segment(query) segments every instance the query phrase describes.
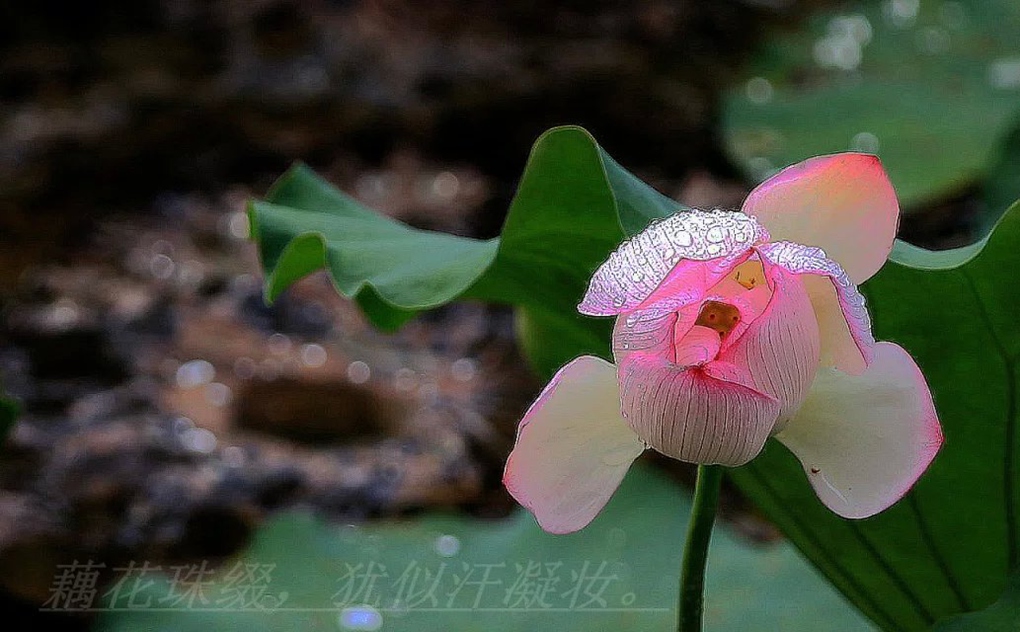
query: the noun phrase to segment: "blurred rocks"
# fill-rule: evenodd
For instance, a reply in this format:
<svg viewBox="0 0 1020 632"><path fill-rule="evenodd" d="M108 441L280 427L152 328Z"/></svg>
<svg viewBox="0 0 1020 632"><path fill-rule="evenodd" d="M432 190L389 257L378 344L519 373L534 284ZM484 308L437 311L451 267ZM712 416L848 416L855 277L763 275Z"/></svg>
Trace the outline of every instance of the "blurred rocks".
<svg viewBox="0 0 1020 632"><path fill-rule="evenodd" d="M0 289L10 289L27 262L63 257L100 214L143 207L167 190L221 193L224 183L243 183L261 190L296 158L305 160L370 203L427 227L436 227L431 215L441 209L477 206L478 214L457 216L452 232L490 236L496 234L531 144L548 126L579 123L589 128L619 161L654 181L682 178L692 167L729 172L713 132L716 99L760 33L762 21L795 16L790 2L774 6L750 1L649 0L599 3L467 0L140 0L129 7L109 0L79 4L42 0L0 8L0 181ZM410 218L387 197L410 187L432 202ZM450 165L434 174L415 166L423 160ZM481 178L495 183L480 199ZM39 214L47 218L47 232L38 231Z"/></svg>
<svg viewBox="0 0 1020 632"><path fill-rule="evenodd" d="M235 192L213 199L185 195L171 204L172 215L113 217L100 223L72 266L44 266L25 273L15 299L5 308L0 356L6 388L26 406L0 454L0 586L21 598L38 604L52 582L54 565L78 558L102 559L110 566L133 560L216 560L237 550L268 511L300 505L344 521L398 515L428 507L473 507L483 513L510 507L494 483L512 441L515 422L537 386L515 349L509 311L476 305L458 305L418 318L393 337L376 332L321 274L305 279L272 307L262 303L257 260L238 209L243 196Z"/></svg>

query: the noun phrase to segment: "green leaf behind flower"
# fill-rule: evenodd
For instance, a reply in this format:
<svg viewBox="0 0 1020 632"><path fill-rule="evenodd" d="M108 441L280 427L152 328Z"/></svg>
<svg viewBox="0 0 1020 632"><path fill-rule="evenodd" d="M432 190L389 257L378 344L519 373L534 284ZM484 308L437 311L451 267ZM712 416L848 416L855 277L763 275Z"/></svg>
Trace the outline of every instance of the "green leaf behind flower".
<svg viewBox="0 0 1020 632"><path fill-rule="evenodd" d="M945 446L912 492L892 508L872 518L856 522L838 518L819 503L805 481L800 464L784 447L772 440L762 457L733 472L734 480L853 602L887 630L924 630L948 615L984 608L1001 595L1010 571L1020 563L1020 338L1020 297L1014 277L1020 246L1020 204L1013 205L985 241L953 251L931 252L898 242L889 263L863 287L874 319L876 339L898 342L914 356L928 380L944 430Z"/></svg>
<svg viewBox="0 0 1020 632"><path fill-rule="evenodd" d="M575 312L591 275L628 232L637 232L652 219L673 213L682 206L657 192L614 162L582 128L564 127L551 130L536 141L500 238L482 241L412 228L369 210L299 164L283 176L263 201L253 201L248 208L252 234L258 244L266 277L266 296L271 301L302 276L324 268L341 294L356 300L374 324L392 330L417 312L463 297L517 305L523 342L539 370L548 374L570 359L585 352L609 355L609 322L588 320Z"/></svg>
<svg viewBox="0 0 1020 632"><path fill-rule="evenodd" d="M584 531L563 537L542 533L529 513L519 508L507 522L434 514L413 520L356 527L331 525L304 514L280 515L263 528L238 562L260 570L274 565L260 595L258 585L246 592L266 609L237 603L239 583L227 581L235 562L227 562L218 577L206 578L204 613L184 608L160 612L184 596L162 581L130 599L126 590L106 606L125 610L103 613L97 631L172 630L179 632L238 632L377 629L340 625L343 608L370 602L382 620L381 631L501 632L554 629L563 632L588 632L592 630L673 630L681 549L675 543L682 538L691 501L659 473L636 466L602 514ZM808 630L830 632L868 629L867 622L818 576L787 543L752 548L721 528L713 538L707 583L706 626L714 632L742 632L748 630ZM216 612L230 603L241 612ZM378 575L367 590L367 576ZM149 607L126 607L148 601ZM477 585L482 579L500 584Z"/></svg>

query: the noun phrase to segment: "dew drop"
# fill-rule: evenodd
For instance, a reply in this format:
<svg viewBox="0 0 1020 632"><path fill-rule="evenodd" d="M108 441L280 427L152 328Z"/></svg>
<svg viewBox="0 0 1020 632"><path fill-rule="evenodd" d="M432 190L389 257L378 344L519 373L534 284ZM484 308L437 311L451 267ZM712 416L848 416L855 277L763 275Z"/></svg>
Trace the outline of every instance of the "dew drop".
<svg viewBox="0 0 1020 632"><path fill-rule="evenodd" d="M308 367L315 369L325 364L328 357L324 348L320 345L312 343L301 347L301 363Z"/></svg>
<svg viewBox="0 0 1020 632"><path fill-rule="evenodd" d="M451 200L456 196L460 189L460 182L456 175L450 172L441 172L432 180L431 191L433 195L444 200Z"/></svg>
<svg viewBox="0 0 1020 632"><path fill-rule="evenodd" d="M232 391L227 385L218 382L214 382L206 385L205 394L208 402L217 407L223 407L229 404L232 399Z"/></svg>
<svg viewBox="0 0 1020 632"><path fill-rule="evenodd" d="M176 385L181 388L192 388L210 383L215 378L215 369L211 363L202 359L187 361L177 368L175 375Z"/></svg>
<svg viewBox="0 0 1020 632"><path fill-rule="evenodd" d="M883 12L887 21L895 27L900 28L905 28L913 24L918 15L920 4L920 0L886 0L883 6Z"/></svg>
<svg viewBox="0 0 1020 632"><path fill-rule="evenodd" d="M158 279L165 280L169 279L173 275L176 266L173 260L168 256L164 254L158 254L151 259L149 265L149 269L152 275Z"/></svg>
<svg viewBox="0 0 1020 632"><path fill-rule="evenodd" d="M936 27L926 27L918 32L916 38L916 44L919 51L928 55L937 55L944 52L949 48L951 41L949 33L944 29Z"/></svg>
<svg viewBox="0 0 1020 632"><path fill-rule="evenodd" d="M273 333L268 340L268 347L271 353L278 355L282 355L287 353L290 351L292 344L288 336L281 333Z"/></svg>
<svg viewBox="0 0 1020 632"><path fill-rule="evenodd" d="M232 237L240 240L249 238L250 234L250 228L247 214L242 211L234 212L230 217L228 227L229 232Z"/></svg>
<svg viewBox="0 0 1020 632"><path fill-rule="evenodd" d="M434 543L434 548L437 554L443 557L453 557L460 551L461 545L460 541L455 535L445 534L438 537Z"/></svg>
<svg viewBox="0 0 1020 632"><path fill-rule="evenodd" d="M217 444L217 440L214 434L207 429L195 427L187 430L181 434L180 439L183 446L189 451L204 454L208 454L214 451Z"/></svg>
<svg viewBox="0 0 1020 632"><path fill-rule="evenodd" d="M1011 57L1007 58L1001 58L994 61L989 65L987 77L990 84L997 89L1015 89L1020 88L1020 57Z"/></svg>
<svg viewBox="0 0 1020 632"><path fill-rule="evenodd" d="M460 358L452 363L451 370L454 379L461 382L466 382L470 381L475 377L477 370L477 364L472 358Z"/></svg>
<svg viewBox="0 0 1020 632"><path fill-rule="evenodd" d="M753 103L761 105L769 103L772 100L774 92L773 87L770 81L762 77L754 77L748 81L745 87L745 92L748 99Z"/></svg>
<svg viewBox="0 0 1020 632"><path fill-rule="evenodd" d="M851 139L851 147L854 151L858 151L868 153L877 154L880 148L880 143L878 137L872 133L864 131L857 134Z"/></svg>
<svg viewBox="0 0 1020 632"><path fill-rule="evenodd" d="M339 624L342 629L361 632L370 632L381 629L383 622L383 618L381 613L373 607L368 605L357 606L344 608L339 615Z"/></svg>
<svg viewBox="0 0 1020 632"><path fill-rule="evenodd" d="M399 391L407 392L412 390L418 385L418 377L414 370L405 367L397 370L394 376L394 387Z"/></svg>
<svg viewBox="0 0 1020 632"><path fill-rule="evenodd" d="M357 360L350 363L347 368L347 376L350 381L356 384L363 384L369 380L371 376L371 370L368 364L361 360Z"/></svg>

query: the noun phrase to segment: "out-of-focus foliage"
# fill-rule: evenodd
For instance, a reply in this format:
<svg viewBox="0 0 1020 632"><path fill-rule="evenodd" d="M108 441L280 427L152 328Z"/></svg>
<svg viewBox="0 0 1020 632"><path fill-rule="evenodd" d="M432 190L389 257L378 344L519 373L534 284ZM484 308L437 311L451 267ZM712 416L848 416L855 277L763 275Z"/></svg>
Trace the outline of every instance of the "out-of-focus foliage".
<svg viewBox="0 0 1020 632"><path fill-rule="evenodd" d="M755 180L765 179L774 169L815 155L850 150L878 153L907 211L985 181L1004 150L1007 135L1020 121L1020 3L1011 0L886 0L848 2L813 16L804 29L782 34L768 40L749 70L751 79L725 99L723 124L726 147L732 158ZM1006 193L997 197L989 212L998 212L1020 195L1015 179Z"/></svg>
<svg viewBox="0 0 1020 632"><path fill-rule="evenodd" d="M1012 275L1020 242L1020 207L1009 210L986 241L957 251L929 252L898 242L891 261L866 286L878 338L898 342L911 352L929 380L945 431L946 446L917 487L893 508L867 521L846 521L829 512L818 501L794 457L774 441L752 465L733 471L733 478L851 601L887 630L923 630L946 616L985 607L998 597L1020 555L1018 432L1018 359L1020 355L1020 300ZM639 230L642 218L660 216L671 207L612 163L584 131L566 127L546 134L536 145L494 261L479 256L474 272L459 272L476 280L459 295L520 304L526 349L547 376L564 361L585 353L608 356L607 319L580 318L574 310L590 273L627 231ZM253 208L257 226L274 228L255 232L265 258L271 293L284 289L273 278L296 278L315 266L292 268L284 253L290 242L313 239L331 248L328 268L335 280L353 272L342 268L342 253L352 239L342 222L332 224L320 217L346 213L347 199L304 171L299 182L286 175L284 185L306 190L305 198L293 193L288 199L297 211L257 202ZM360 249L388 252L375 268L363 272L383 298L403 308L418 309L458 297L445 276L421 278L424 288L436 292L410 301L394 290L396 270L427 269L437 256L426 251L440 236L425 234L394 249L391 238L358 243ZM361 302L367 313L378 321L377 302ZM333 230L322 237L307 232ZM319 223L301 224L310 215Z"/></svg>
<svg viewBox="0 0 1020 632"><path fill-rule="evenodd" d="M150 608L129 609L127 592L107 606L126 609L104 614L96 629L102 632L155 629L183 632L290 630L437 630L489 632L552 629L567 632L597 630L673 630L681 548L677 544L689 515L689 499L649 468L635 467L605 511L584 531L564 537L542 533L528 512L519 509L508 521L496 522L436 514L411 521L365 526L332 526L302 514L283 515L264 527L237 563L229 562L206 590L208 612L158 611L174 603L163 580L134 597L134 603L149 601ZM769 628L826 632L868 629L868 625L786 544L751 548L720 528L713 539L707 584L706 626L716 632ZM266 570L270 575L246 594L252 604L245 612L235 590L222 591L235 568ZM242 612L215 612L229 604ZM175 595L179 598L188 588L181 585Z"/></svg>
<svg viewBox="0 0 1020 632"><path fill-rule="evenodd" d="M998 161L990 172L989 176L982 189L981 201L985 206L985 212L980 215L984 220L980 228L980 234L985 234L992 227L999 216L1001 209L1008 208L1013 201L1020 197L1020 128L1016 128L1006 141L1004 150Z"/></svg>

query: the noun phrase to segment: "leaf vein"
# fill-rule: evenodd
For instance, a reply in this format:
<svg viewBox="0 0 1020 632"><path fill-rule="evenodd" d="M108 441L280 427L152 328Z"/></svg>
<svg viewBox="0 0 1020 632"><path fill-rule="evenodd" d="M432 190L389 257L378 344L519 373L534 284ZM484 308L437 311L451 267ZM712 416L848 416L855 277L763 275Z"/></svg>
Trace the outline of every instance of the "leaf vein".
<svg viewBox="0 0 1020 632"><path fill-rule="evenodd" d="M762 473L758 471L757 467L753 462L742 468L751 475L773 501L773 510L783 514L785 518L797 528L826 562L856 594L857 599L866 603L871 610L870 616L881 618L876 620L884 630L905 631L904 627L875 601L870 592L861 585L856 577L846 568L823 545L816 534L805 524L796 512L787 511L780 495Z"/></svg>
<svg viewBox="0 0 1020 632"><path fill-rule="evenodd" d="M979 291L971 275L962 267L958 269L975 299L978 309L978 313L985 322L990 336L1003 361L1007 376L1007 385L1006 392L1007 400L1005 449L1003 468L1003 490L1005 505L1007 536L1008 567L1012 571L1020 566L1020 547L1018 547L1017 516L1015 481L1017 475L1016 466L1016 435L1018 414L1016 396L1016 367L1014 361L996 332L983 297Z"/></svg>

